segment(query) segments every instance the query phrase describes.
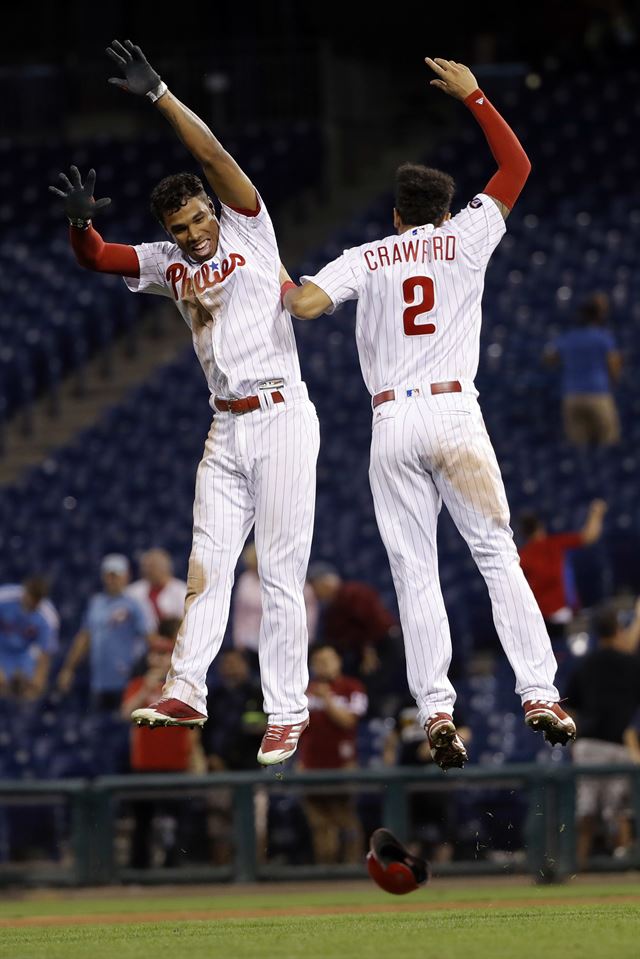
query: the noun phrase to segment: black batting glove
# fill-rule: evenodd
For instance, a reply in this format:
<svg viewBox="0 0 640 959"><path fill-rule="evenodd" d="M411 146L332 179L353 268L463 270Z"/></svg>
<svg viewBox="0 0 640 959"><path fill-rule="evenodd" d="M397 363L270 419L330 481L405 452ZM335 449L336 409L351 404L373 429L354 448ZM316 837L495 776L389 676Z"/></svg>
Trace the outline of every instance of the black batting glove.
<svg viewBox="0 0 640 959"><path fill-rule="evenodd" d="M106 53L121 70L125 79L110 77L108 82L127 92L141 96L148 96L153 100L157 99L166 89L166 85L162 81L160 76L147 61L141 49L129 40L125 41L124 45L115 39L110 46L106 48ZM161 87L165 88L160 92Z"/></svg>
<svg viewBox="0 0 640 959"><path fill-rule="evenodd" d="M96 170L92 169L88 172L84 186L82 183L79 171L76 166L70 166L70 179L63 173L58 174L62 184L62 189L54 186L49 186L49 190L64 200L64 210L71 224L83 229L99 210L104 208L111 203L111 198L103 198L96 201L93 196L96 178Z"/></svg>

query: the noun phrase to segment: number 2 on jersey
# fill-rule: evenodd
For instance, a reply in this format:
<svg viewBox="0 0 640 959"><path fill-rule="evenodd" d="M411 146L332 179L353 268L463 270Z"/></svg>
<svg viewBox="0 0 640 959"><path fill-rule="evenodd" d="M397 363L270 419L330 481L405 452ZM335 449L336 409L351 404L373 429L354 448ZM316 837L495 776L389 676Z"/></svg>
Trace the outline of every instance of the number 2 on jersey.
<svg viewBox="0 0 640 959"><path fill-rule="evenodd" d="M432 323L417 324L417 317L429 312L434 308L435 300L434 282L430 277L422 276L414 276L404 280L402 286L404 303L408 305L403 314L404 333L408 336L419 335L429 335L435 333L437 327ZM419 290L421 298L416 302Z"/></svg>

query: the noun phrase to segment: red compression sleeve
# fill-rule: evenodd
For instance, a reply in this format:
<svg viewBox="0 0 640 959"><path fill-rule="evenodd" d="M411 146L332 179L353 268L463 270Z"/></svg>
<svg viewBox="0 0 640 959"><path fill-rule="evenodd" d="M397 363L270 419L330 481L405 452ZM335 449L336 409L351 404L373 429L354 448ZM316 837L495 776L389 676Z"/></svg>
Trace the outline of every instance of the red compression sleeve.
<svg viewBox="0 0 640 959"><path fill-rule="evenodd" d="M531 169L531 165L526 153L513 131L483 93L478 89L465 98L464 103L470 110L482 128L493 155L498 165L498 171L482 191L503 203L511 210L525 184Z"/></svg>
<svg viewBox="0 0 640 959"><path fill-rule="evenodd" d="M125 276L138 279L140 275L139 259L134 247L122 244L106 243L92 225L85 229L79 229L70 225L70 241L78 263L85 268L100 272Z"/></svg>
<svg viewBox="0 0 640 959"><path fill-rule="evenodd" d="M298 289L297 285L291 280L287 280L281 285L281 289L280 293L281 297L281 300L284 304L284 299L287 292L291 289Z"/></svg>

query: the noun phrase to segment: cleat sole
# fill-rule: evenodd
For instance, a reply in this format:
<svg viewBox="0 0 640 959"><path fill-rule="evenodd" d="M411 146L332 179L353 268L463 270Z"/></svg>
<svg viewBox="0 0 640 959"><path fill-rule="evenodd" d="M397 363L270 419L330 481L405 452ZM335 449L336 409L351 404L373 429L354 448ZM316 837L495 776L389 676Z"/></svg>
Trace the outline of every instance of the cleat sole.
<svg viewBox="0 0 640 959"><path fill-rule="evenodd" d="M534 716L525 720L526 724L535 732L542 732L546 741L553 745L565 745L576 739L576 731L575 727L565 728L558 724L558 721L550 716L541 715L539 716Z"/></svg>

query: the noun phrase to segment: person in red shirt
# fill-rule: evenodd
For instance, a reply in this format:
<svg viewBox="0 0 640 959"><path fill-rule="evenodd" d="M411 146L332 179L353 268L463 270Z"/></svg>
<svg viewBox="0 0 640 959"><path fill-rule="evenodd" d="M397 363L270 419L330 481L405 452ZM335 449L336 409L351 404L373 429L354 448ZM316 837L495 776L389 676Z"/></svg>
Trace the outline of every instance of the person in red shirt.
<svg viewBox="0 0 640 959"><path fill-rule="evenodd" d="M385 606L377 591L366 583L358 581L344 581L332 565L323 561L310 565L307 578L320 605L320 620L318 633L320 641L331 645L343 656L347 672L357 672L362 658L369 648L378 646L392 633L399 635L397 620Z"/></svg>
<svg viewBox="0 0 640 959"><path fill-rule="evenodd" d="M521 516L521 529L526 541L519 551L521 565L544 618L551 640L560 639L564 636L565 626L571 621L572 613L566 591L564 569L566 552L595 543L601 537L607 505L603 500L594 500L590 505L585 523L580 531L550 535L536 514L527 512Z"/></svg>
<svg viewBox="0 0 640 959"><path fill-rule="evenodd" d="M312 679L307 691L310 715L309 730L298 748L300 765L304 769L325 769L352 768L357 765L356 738L358 721L367 713L368 702L364 687L358 680L342 675L342 661L336 650L328 645L315 648L310 662ZM318 863L359 862L362 855L363 842L362 831L356 812L354 798L343 793L324 793L307 794L305 810L312 834L315 859Z"/></svg>
<svg viewBox="0 0 640 959"><path fill-rule="evenodd" d="M131 730L130 747L130 771L137 774L160 772L185 772L194 770L198 758L197 732L185 727L153 728L135 725ZM133 868L146 868L151 865L153 820L161 814L166 824L163 840L165 865L173 865L177 850L176 838L178 805L174 801L146 800L132 802L134 824L130 861ZM123 694L122 717L128 720L132 710L148 705L158 699L170 664L175 639L156 634L150 636L146 672L130 680ZM175 621L177 630L181 622Z"/></svg>

